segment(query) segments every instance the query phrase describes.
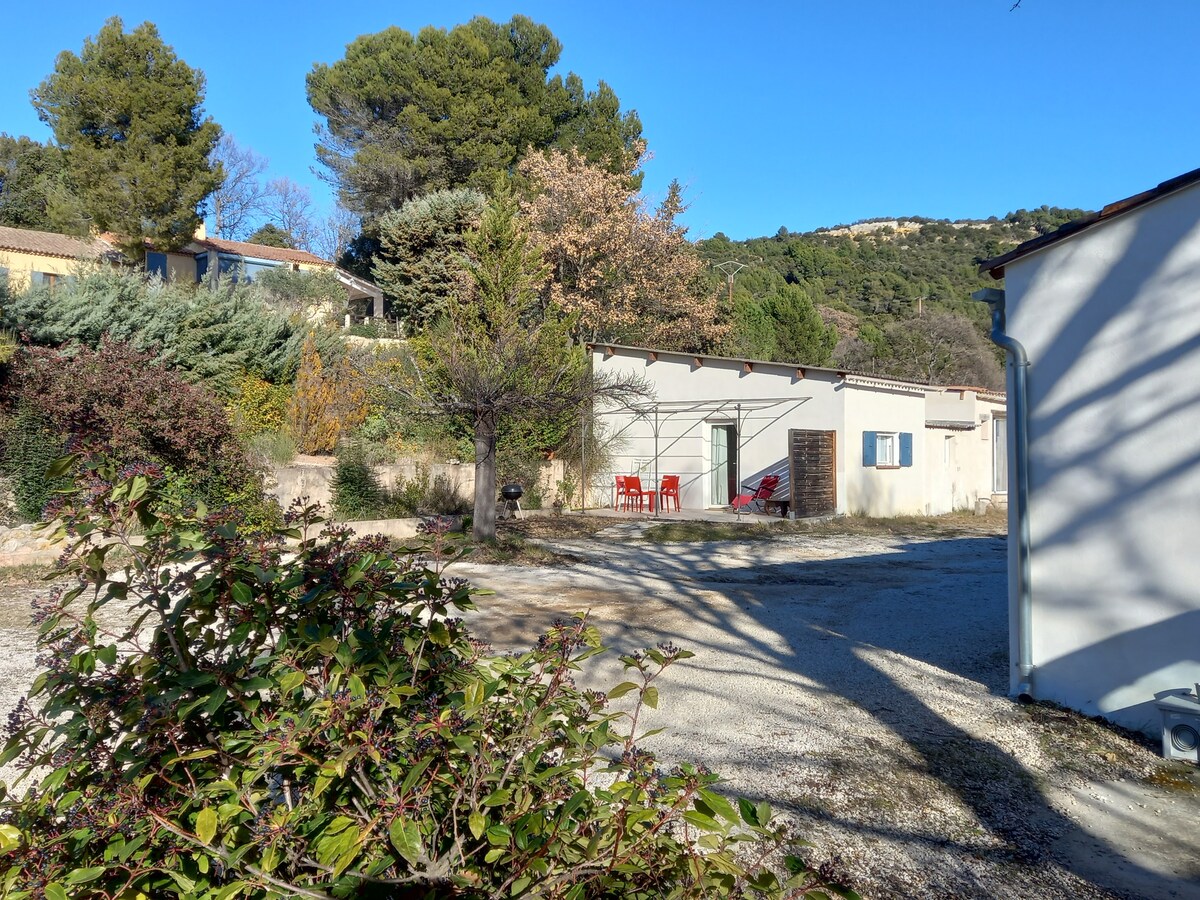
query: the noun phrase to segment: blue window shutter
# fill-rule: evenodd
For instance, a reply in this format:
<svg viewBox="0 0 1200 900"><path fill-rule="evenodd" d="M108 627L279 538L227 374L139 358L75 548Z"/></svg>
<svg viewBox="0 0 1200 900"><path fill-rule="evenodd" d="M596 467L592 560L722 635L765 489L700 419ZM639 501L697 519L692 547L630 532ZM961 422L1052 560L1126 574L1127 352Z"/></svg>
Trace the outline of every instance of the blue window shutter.
<svg viewBox="0 0 1200 900"><path fill-rule="evenodd" d="M913 435L910 433L901 433L899 436L900 450L900 467L911 467L913 464Z"/></svg>
<svg viewBox="0 0 1200 900"><path fill-rule="evenodd" d="M876 466L877 454L877 436L876 432L866 430L863 434L863 467L871 467Z"/></svg>
<svg viewBox="0 0 1200 900"><path fill-rule="evenodd" d="M164 280L168 278L167 258L165 253L157 252L148 252L146 256L146 267L147 273L157 275Z"/></svg>

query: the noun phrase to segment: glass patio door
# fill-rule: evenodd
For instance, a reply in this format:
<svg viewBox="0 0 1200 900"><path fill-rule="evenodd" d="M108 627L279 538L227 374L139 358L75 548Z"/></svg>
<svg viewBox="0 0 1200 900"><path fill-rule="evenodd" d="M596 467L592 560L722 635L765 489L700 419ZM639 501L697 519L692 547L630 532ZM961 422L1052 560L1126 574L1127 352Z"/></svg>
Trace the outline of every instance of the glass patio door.
<svg viewBox="0 0 1200 900"><path fill-rule="evenodd" d="M733 425L713 425L711 429L710 446L710 506L724 506L730 503L731 482L734 476L733 459L735 440L735 430Z"/></svg>

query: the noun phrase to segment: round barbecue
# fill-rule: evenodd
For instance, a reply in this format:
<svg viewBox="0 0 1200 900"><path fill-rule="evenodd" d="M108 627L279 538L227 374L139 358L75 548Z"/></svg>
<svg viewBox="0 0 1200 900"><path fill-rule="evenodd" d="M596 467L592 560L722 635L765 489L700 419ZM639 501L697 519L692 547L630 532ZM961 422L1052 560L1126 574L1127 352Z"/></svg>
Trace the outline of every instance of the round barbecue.
<svg viewBox="0 0 1200 900"><path fill-rule="evenodd" d="M523 487L519 484L507 484L501 487L501 496L506 501L517 501L524 495Z"/></svg>

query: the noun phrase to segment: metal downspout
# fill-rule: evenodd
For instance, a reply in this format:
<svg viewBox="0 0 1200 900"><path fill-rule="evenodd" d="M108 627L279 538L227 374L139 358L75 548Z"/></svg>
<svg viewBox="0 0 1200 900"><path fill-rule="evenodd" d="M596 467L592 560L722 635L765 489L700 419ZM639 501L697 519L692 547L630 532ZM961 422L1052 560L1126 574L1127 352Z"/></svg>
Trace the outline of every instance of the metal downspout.
<svg viewBox="0 0 1200 900"><path fill-rule="evenodd" d="M991 307L992 319L991 341L1008 353L1013 367L1013 394L1010 400L1010 417L1014 425L1017 535L1017 622L1019 682L1017 689L1017 700L1030 703L1033 698L1031 561L1031 543L1029 513L1027 374L1029 363L1025 349L1020 342L1006 333L1005 291L996 289L983 289L972 294L972 298L986 303Z"/></svg>

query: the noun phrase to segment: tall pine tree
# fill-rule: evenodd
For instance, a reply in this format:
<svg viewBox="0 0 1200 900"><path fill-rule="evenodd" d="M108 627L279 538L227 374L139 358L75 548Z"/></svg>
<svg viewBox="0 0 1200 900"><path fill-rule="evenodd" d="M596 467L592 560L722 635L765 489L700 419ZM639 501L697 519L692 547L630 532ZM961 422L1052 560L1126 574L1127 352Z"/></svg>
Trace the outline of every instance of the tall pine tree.
<svg viewBox="0 0 1200 900"><path fill-rule="evenodd" d="M120 17L109 18L96 37L87 39L79 56L66 50L58 56L54 71L32 92L33 104L64 152L67 179L96 229L118 233L126 250L140 258L147 238L161 248L179 248L191 238L200 222L199 208L221 182L221 169L209 161L222 129L202 112L205 82L203 73L186 65L163 40L154 24L146 22L126 34Z"/></svg>

